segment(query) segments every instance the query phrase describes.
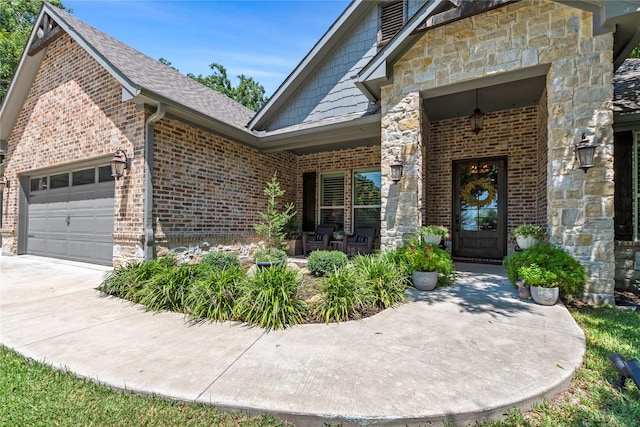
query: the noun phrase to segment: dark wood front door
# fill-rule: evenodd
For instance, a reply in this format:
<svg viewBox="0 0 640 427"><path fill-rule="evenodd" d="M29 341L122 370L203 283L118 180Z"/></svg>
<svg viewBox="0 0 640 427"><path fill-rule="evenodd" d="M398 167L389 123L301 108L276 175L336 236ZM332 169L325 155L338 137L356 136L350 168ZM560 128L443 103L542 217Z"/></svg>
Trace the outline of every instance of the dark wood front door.
<svg viewBox="0 0 640 427"><path fill-rule="evenodd" d="M453 163L453 214L452 253L454 257L494 260L501 260L506 254L507 237L506 232L507 205L506 158L492 158L458 161Z"/></svg>

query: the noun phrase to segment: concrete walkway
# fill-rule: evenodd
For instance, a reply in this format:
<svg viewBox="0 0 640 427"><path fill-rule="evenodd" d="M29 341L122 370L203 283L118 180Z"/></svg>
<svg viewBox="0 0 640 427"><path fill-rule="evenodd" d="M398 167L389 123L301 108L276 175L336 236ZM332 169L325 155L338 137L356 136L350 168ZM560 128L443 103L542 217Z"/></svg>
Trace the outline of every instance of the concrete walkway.
<svg viewBox="0 0 640 427"><path fill-rule="evenodd" d="M168 313L154 314L116 298L102 297L95 289L108 269L92 265L52 261L44 258L0 256L0 343L28 357L113 387L185 401L211 404L223 409L272 414L301 426L382 424L386 425L465 425L476 420L499 417L511 407L529 408L532 403L568 387L575 370L581 364L586 339L563 305L547 307L519 300L500 266L457 264L459 273L456 285L429 292L411 292L412 301L364 320L334 324L304 325L269 333L237 323L189 325L181 314Z"/></svg>

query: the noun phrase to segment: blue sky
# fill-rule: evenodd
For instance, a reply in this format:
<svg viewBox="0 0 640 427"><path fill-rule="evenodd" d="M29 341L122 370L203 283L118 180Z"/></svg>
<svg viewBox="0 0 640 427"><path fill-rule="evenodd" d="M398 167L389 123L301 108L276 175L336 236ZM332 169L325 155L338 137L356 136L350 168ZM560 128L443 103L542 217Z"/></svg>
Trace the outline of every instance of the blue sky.
<svg viewBox="0 0 640 427"><path fill-rule="evenodd" d="M349 4L350 0L264 0L260 1L240 0L163 1L147 0L126 1L122 0L62 0L65 7L72 9L74 16L155 59L162 57L168 60L183 73L210 75L209 64L215 62L225 66L233 84L237 84L236 76L242 74L253 78L265 87L267 97L271 95Z"/></svg>

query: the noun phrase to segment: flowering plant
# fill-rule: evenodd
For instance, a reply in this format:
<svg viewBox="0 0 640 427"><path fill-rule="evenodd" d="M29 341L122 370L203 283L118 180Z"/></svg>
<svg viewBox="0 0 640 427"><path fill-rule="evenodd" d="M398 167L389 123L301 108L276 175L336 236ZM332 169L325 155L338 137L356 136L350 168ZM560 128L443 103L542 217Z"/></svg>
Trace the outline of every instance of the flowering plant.
<svg viewBox="0 0 640 427"><path fill-rule="evenodd" d="M547 233L540 226L525 224L519 226L512 230L511 234L514 238L518 236L527 237L532 237L538 239L543 239L547 237Z"/></svg>
<svg viewBox="0 0 640 427"><path fill-rule="evenodd" d="M449 281L454 271L454 267L453 262L449 253L431 244L422 243L417 239L414 238L405 245L404 249L405 258L409 266L412 271L431 272L436 271Z"/></svg>
<svg viewBox="0 0 640 427"><path fill-rule="evenodd" d="M429 226L424 226L420 228L418 232L420 237L431 234L439 236L445 239L449 238L449 233L447 228L443 226L433 225L427 225Z"/></svg>

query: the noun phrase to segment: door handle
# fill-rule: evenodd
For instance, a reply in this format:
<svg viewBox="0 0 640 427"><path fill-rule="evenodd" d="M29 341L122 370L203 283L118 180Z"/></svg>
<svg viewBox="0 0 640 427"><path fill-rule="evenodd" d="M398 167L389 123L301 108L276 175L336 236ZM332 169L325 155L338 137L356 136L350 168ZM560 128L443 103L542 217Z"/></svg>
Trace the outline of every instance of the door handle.
<svg viewBox="0 0 640 427"><path fill-rule="evenodd" d="M67 216L66 219L66 223L68 227L70 224L70 216Z"/></svg>

